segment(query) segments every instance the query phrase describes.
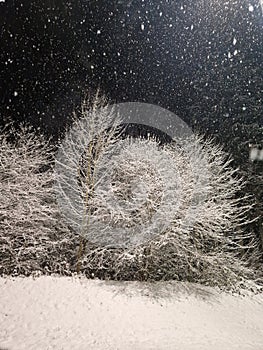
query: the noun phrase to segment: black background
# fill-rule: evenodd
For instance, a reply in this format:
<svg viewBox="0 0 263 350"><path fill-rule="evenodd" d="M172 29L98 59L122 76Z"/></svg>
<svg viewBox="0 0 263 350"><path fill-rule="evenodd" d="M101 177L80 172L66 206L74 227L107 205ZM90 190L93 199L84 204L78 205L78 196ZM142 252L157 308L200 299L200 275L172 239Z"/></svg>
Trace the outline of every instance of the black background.
<svg viewBox="0 0 263 350"><path fill-rule="evenodd" d="M79 105L84 92L88 89L95 90L99 87L109 97L112 102L139 101L157 104L174 112L191 125L215 135L220 135L226 128L231 139L241 132L242 125L249 125L254 131L243 136L243 141L251 142L260 142L256 125L262 124L262 74L263 56L262 11L257 0L219 1L168 1L127 0L123 1L93 1L81 0L63 1L59 0L25 1L6 0L0 3L1 33L1 118L8 117L18 121L28 121L48 134L56 135L63 128L75 107Z"/></svg>

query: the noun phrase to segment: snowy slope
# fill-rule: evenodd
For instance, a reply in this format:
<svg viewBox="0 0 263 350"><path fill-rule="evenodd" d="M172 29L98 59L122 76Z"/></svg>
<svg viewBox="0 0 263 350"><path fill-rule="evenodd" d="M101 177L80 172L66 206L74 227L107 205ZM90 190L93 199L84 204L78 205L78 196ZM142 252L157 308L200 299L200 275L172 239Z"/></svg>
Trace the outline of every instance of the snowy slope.
<svg viewBox="0 0 263 350"><path fill-rule="evenodd" d="M17 350L103 350L177 350L192 349L263 350L263 295L241 297L222 293L214 289L187 283L163 283L151 284L135 282L107 282L87 280L83 278L40 277L35 280L31 278L0 279L0 349Z"/></svg>

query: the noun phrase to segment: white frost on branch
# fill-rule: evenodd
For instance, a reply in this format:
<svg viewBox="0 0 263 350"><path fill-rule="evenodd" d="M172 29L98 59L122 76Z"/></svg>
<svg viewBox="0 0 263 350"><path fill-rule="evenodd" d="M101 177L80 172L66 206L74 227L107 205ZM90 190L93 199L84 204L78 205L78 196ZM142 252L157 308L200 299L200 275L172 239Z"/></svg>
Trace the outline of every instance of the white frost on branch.
<svg viewBox="0 0 263 350"><path fill-rule="evenodd" d="M239 178L236 170L231 167L231 159L221 148L212 141L195 135L186 139L174 139L172 143L160 146L153 138L120 138L116 132L122 120L108 114L112 110L95 98L93 103L83 105L81 118L76 120L72 129L66 134L57 157L56 176L57 176L56 189L61 208L72 230L83 238L87 244L83 257L83 270L94 270L100 275L120 279L188 279L213 284L227 284L245 276L252 276L253 272L239 258L245 248L254 250L256 244L252 237L243 234L242 227L248 223L246 215L252 206L242 204L245 199L237 195L243 187L243 181ZM244 238L249 243L244 247Z"/></svg>
<svg viewBox="0 0 263 350"><path fill-rule="evenodd" d="M227 154L215 143L194 135L186 139L175 139L172 143L160 146L154 138L145 139L120 138L118 134L121 118L114 116L103 99L97 96L94 100L83 102L81 113L81 118L77 119L62 141L56 160L55 175L52 166L53 150L45 140L26 128L22 128L18 131L2 131L0 138L1 155L0 180L0 274L30 274L34 272L68 274L76 271L78 266L89 277L109 278L121 280L183 280L233 288L237 285L256 285L246 281L258 278L254 270L246 261L246 252L257 252L254 238L243 232L243 226L247 224L246 214L250 209L249 201L240 195L243 185ZM59 208L67 219L71 232L62 223ZM54 179L59 209L56 202L53 183ZM14 142L9 141L11 135Z"/></svg>

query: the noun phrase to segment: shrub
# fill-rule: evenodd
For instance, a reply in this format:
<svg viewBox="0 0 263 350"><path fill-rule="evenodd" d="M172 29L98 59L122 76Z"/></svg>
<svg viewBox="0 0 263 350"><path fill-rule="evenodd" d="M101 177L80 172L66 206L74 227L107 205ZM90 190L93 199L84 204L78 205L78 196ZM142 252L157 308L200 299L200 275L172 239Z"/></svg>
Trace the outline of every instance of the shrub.
<svg viewBox="0 0 263 350"><path fill-rule="evenodd" d="M161 144L151 136L149 138L122 136L121 119L115 117L102 99L97 96L91 103L86 101L82 104L81 116L77 118L61 143L54 162L54 148L43 138L24 126L17 130L11 128L3 130L0 136L1 158L0 180L1 192L0 219L0 274L29 275L36 272L68 274L80 272L91 278L126 280L176 280L196 282L223 288L256 287L261 277L247 259L248 252L257 259L257 241L243 229L248 223L246 216L252 205L247 198L237 197L244 184L236 170L231 167L231 158L211 140L194 135L186 139L175 138L171 143Z"/></svg>
<svg viewBox="0 0 263 350"><path fill-rule="evenodd" d="M53 172L50 164L53 156L53 150L48 141L41 136L37 136L31 128L23 125L16 131L10 124L0 134L1 163L0 172L0 191L1 195L0 210L0 274L27 275L37 271L43 273L65 271L68 263L66 258L74 241L74 235L68 240L69 231L62 225L53 190Z"/></svg>
<svg viewBox="0 0 263 350"><path fill-rule="evenodd" d="M256 278L254 270L247 262L246 252L254 255L256 261L258 253L257 243L253 236L244 232L242 228L250 222L245 218L253 203L246 198L237 196L244 185L236 170L231 167L231 159L222 149L211 140L205 140L199 136L193 135L185 139L176 138L170 143L161 145L152 137L122 137L118 128L122 120L116 119L107 105L102 105L95 99L92 105L84 102L81 115L76 121L62 142L57 158L57 193L60 205L72 230L81 237L80 253L78 257L81 262L80 270L90 277L95 276L102 278L145 280L166 280L170 279L185 280L223 286L242 284L246 280Z"/></svg>

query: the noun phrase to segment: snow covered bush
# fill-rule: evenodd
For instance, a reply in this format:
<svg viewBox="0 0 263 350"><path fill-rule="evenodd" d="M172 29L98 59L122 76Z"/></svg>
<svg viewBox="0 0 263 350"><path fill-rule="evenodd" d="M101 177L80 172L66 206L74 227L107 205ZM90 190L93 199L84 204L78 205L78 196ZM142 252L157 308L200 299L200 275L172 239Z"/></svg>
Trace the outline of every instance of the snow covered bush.
<svg viewBox="0 0 263 350"><path fill-rule="evenodd" d="M0 133L1 162L0 175L0 274L27 275L38 272L68 274L80 272L91 278L126 280L177 280L197 282L232 289L236 286L249 286L259 278L252 266L248 264L247 254L252 252L257 255L255 239L244 232L243 228L247 223L246 215L251 206L247 198L237 197L243 184L226 153L212 141L193 135L186 138L174 138L172 142L162 143L157 136L128 135L120 117L107 105L106 101L97 95L92 101L84 101L80 113L62 140L56 153L47 141L25 126L17 130L8 127Z"/></svg>
<svg viewBox="0 0 263 350"><path fill-rule="evenodd" d="M30 127L22 126L16 130L9 124L0 134L0 229L0 274L28 275L34 272L66 272L67 266L66 256L70 253L70 247L74 241L74 235L68 239L69 232L61 222L52 187L53 181L53 174L51 163L53 152L52 148L44 138L36 135Z"/></svg>
<svg viewBox="0 0 263 350"><path fill-rule="evenodd" d="M252 205L243 205L244 198L236 197L243 185L235 169L231 169L231 159L223 152L222 148L211 141L194 135L185 139L176 138L170 143L160 144L157 137L123 136L123 129L119 127L122 122L121 117L102 103L97 95L93 103L83 103L81 114L63 140L56 158L56 192L61 209L71 230L80 236L80 247L77 259L79 269L89 277L93 276L123 280L167 280L172 279L193 281L211 285L228 286L241 285L246 279L255 279L255 272L247 263L245 258L247 250L256 252L256 243L253 237L243 233L242 227L247 224L246 214Z"/></svg>

